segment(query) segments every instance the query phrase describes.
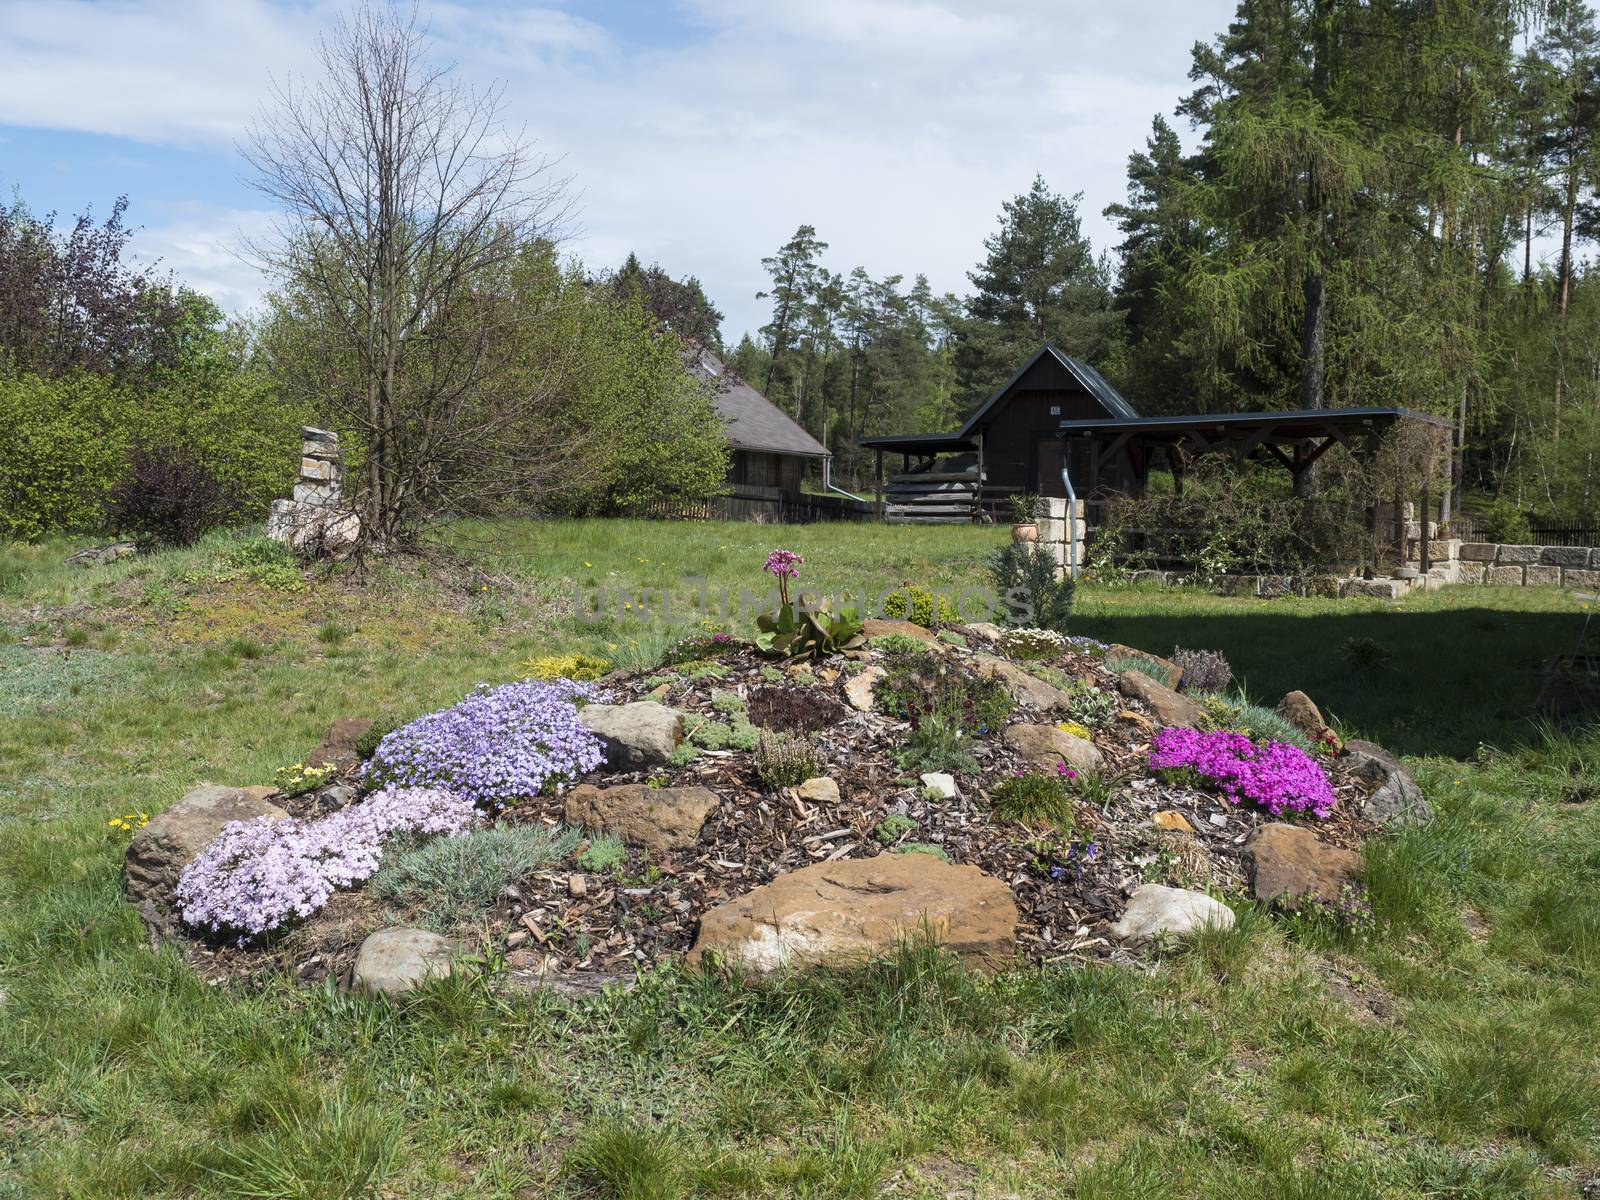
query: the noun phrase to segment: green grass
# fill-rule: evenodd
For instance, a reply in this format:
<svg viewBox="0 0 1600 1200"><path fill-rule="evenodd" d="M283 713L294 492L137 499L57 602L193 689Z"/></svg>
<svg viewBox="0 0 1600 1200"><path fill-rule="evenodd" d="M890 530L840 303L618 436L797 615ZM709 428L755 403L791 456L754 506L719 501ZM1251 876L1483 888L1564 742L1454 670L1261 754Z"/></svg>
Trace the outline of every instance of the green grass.
<svg viewBox="0 0 1600 1200"><path fill-rule="evenodd" d="M255 989L208 987L169 949L152 951L119 890L123 838L104 822L135 807L158 812L196 782L263 783L306 754L337 715L404 717L453 701L475 682L509 680L531 654L591 652L650 633L617 621L600 631L571 620L557 603L584 574L632 585L680 573L759 587L758 562L774 544L799 550L819 579L961 584L981 579L980 557L1005 531L570 522L457 525L451 536L493 556L481 581L440 566L379 567L358 589L337 578L300 593L233 572L239 538L90 571L60 567L66 544L0 552L0 1197L871 1197L1571 1197L1599 1169L1600 735L1557 735L1531 721L1532 666L1571 647L1582 615L1562 592L1463 588L1401 602L1258 601L1085 586L1073 630L1165 654L1175 645L1224 649L1250 695L1269 705L1291 686L1306 689L1341 726L1413 754L1438 820L1368 847L1374 931L1362 940L1242 909L1238 928L1159 955L1156 968L1027 969L984 980L921 947L861 970L735 987L663 970L629 994L566 1001L496 991L493 970L437 983L398 1007L272 979ZM1356 677L1338 653L1349 636L1371 636L1393 650L1389 669ZM350 629L332 662L318 629L330 620Z"/></svg>

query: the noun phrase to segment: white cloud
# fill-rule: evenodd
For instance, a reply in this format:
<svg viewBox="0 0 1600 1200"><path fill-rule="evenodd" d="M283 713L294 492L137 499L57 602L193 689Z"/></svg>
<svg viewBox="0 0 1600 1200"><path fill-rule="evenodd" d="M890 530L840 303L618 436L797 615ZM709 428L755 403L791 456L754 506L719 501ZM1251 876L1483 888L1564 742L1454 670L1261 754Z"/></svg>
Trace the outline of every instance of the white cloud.
<svg viewBox="0 0 1600 1200"><path fill-rule="evenodd" d="M972 4L959 0L685 0L675 12L683 23L663 45L641 44L645 33L608 25L584 5L424 5L441 53L475 82L503 79L512 113L583 189L579 252L596 266L613 265L629 247L679 273L696 273L726 313L731 336L761 322L759 261L804 222L816 225L837 271L860 264L875 274L926 272L937 289L961 291L1004 199L1026 187L1036 169L1059 191L1084 191L1085 226L1101 248L1115 237L1099 210L1123 196L1126 155L1141 147L1153 113L1168 112L1185 89L1189 47L1226 26L1233 0L1164 0L1119 6L1037 0ZM217 145L219 175L237 170L229 149L262 98L269 74L301 69L332 10L321 1L284 8L252 0L198 6L170 0L1 2L0 73L0 123L92 130L143 140ZM168 264L238 294L246 285L214 256L230 218L219 217L213 234L196 223L147 230L146 239L164 238Z"/></svg>

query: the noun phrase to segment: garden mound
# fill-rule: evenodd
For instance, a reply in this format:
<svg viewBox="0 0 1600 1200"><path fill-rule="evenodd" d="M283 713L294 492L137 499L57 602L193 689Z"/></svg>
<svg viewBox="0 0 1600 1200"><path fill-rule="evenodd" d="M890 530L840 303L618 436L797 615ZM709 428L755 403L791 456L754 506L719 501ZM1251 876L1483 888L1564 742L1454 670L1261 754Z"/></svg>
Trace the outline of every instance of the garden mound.
<svg viewBox="0 0 1600 1200"><path fill-rule="evenodd" d="M694 950L705 929L727 930L739 911L796 888L806 870L881 860L920 912L869 921L879 942L940 922L970 931L983 966L997 965L993 912L1011 913L982 888L988 915L927 912L926 879L948 864L1001 890L1015 907L1012 954L1037 965L1127 958L1149 937L1119 937L1114 929L1142 888L1152 885L1244 899L1259 873L1283 890L1273 848L1292 847L1299 874L1315 880L1318 849L1346 865L1377 826L1363 808L1385 786L1371 753L1322 758L1332 805L1325 819L1228 801L1196 771L1151 771L1152 756L1174 751L1163 739L1219 710L1200 696L1182 696L1083 639L1044 643L1046 654L1006 654L993 627L955 627L939 635L915 627L891 631L818 661L776 661L744 643L707 640L674 666L603 678L579 715L607 736L597 767L502 808L491 819L496 831L549 837L543 860L465 907L435 905L426 891L368 887L336 892L323 909L251 944L183 935L192 964L208 977L249 982L287 973L305 983L347 978L366 937L383 928L416 925L503 957L511 978L582 990ZM364 786L360 767L345 766L304 795L261 799L302 819L339 810ZM812 895L815 925L834 930L850 889L834 880ZM1338 917L1360 901L1352 891L1323 895L1298 887L1293 899ZM1273 833L1258 854L1257 832L1287 819L1308 831L1300 840ZM763 920L775 928L796 923L773 909ZM830 961L827 955L785 955L794 961Z"/></svg>

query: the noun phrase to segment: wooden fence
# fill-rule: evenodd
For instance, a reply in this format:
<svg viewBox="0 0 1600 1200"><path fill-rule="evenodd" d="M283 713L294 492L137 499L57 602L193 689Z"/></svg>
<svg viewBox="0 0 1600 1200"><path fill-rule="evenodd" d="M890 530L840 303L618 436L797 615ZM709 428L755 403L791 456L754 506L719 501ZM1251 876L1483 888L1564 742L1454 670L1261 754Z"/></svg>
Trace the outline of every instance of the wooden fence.
<svg viewBox="0 0 1600 1200"><path fill-rule="evenodd" d="M1600 547L1600 524L1591 521L1571 520L1565 521L1530 518L1531 535L1526 544L1545 546L1584 547ZM1504 538L1491 536L1483 519L1475 514L1458 513L1451 518L1449 524L1451 535L1465 542L1499 542Z"/></svg>

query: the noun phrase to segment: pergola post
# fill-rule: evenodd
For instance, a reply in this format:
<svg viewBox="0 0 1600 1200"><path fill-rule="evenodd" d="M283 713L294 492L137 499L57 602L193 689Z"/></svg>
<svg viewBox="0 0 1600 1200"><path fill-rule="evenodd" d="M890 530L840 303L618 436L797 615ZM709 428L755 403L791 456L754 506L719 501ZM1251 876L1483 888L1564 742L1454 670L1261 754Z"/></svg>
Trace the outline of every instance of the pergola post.
<svg viewBox="0 0 1600 1200"><path fill-rule="evenodd" d="M879 446L875 453L875 469L876 513L877 517L881 522L885 517L885 490L884 467L884 450Z"/></svg>

